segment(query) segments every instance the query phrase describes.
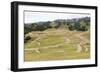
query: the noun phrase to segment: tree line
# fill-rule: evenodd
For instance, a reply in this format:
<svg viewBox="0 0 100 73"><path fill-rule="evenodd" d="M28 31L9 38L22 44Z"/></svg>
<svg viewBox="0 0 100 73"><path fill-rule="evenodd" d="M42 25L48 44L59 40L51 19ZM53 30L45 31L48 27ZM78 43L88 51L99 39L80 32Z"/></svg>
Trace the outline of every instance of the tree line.
<svg viewBox="0 0 100 73"><path fill-rule="evenodd" d="M90 17L82 17L84 18L80 18L68 19L58 19L53 21L41 22L33 23L27 24L29 23L25 24L24 25L24 34L27 34L28 32L35 31L43 31L47 29L53 28L57 29L62 28L72 31L74 30L79 31L85 31L89 30L90 26Z"/></svg>

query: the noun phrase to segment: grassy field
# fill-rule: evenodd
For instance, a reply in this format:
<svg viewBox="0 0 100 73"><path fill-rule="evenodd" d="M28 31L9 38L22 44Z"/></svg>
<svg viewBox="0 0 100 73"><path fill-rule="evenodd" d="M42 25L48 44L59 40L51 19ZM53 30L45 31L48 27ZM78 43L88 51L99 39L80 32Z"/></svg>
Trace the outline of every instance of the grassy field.
<svg viewBox="0 0 100 73"><path fill-rule="evenodd" d="M56 60L64 60L79 59L85 59L90 58L90 32L88 31L81 32L79 31L71 31L63 29L47 29L49 30L41 31L33 31L25 35L26 36L30 36L32 37L31 40L29 40L26 44L25 42L24 51L24 61L41 61Z"/></svg>

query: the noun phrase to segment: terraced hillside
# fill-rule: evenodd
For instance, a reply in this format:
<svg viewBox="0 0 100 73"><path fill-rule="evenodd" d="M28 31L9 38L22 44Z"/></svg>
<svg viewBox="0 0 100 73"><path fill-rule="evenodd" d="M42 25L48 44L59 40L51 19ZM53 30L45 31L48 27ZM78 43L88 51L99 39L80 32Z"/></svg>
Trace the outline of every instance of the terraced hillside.
<svg viewBox="0 0 100 73"><path fill-rule="evenodd" d="M89 38L90 34L89 33L91 32L87 31L73 31L62 29L48 29L44 31L32 31L25 35L25 37L30 36L30 40L29 40L25 43L24 50L25 51L24 54L24 61L41 61L56 60L64 60L79 59L85 59L90 58L90 36Z"/></svg>

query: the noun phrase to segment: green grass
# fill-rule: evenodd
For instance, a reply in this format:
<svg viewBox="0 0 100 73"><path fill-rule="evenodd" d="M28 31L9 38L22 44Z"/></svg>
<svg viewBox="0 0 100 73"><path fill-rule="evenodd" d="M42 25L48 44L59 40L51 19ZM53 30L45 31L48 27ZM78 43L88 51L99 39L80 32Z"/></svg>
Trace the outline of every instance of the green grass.
<svg viewBox="0 0 100 73"><path fill-rule="evenodd" d="M35 42L33 41L30 42L25 44L25 48L34 48L47 46L59 44L64 42L64 39L62 37L58 36L49 35L51 36L47 36L43 38L38 41ZM37 44L40 43L40 45Z"/></svg>
<svg viewBox="0 0 100 73"><path fill-rule="evenodd" d="M86 32L70 31L66 30L62 30L50 29L52 30L47 30L42 32L46 34L45 35L44 37L42 33L41 36L37 36L38 39L39 38L41 39L34 41L36 39L32 40L28 41L30 42L25 43L25 49L27 49L34 48L32 49L39 48L40 53L38 53L34 50L27 50L27 51L25 50L24 55L24 61L40 61L55 60L64 60L79 59L85 59L90 58L90 47L90 42L85 42L85 44L82 44L82 51L77 53L76 51L77 49L77 44L81 43L80 42L84 43L82 42L84 39L86 40L87 38L88 40L90 39L86 37L89 36L89 31L88 33ZM30 33L32 33L32 37L34 37L34 36L36 37L35 35L38 35L38 32L37 34L35 33L34 35L34 30L33 32ZM88 48L89 50L89 51L85 52L84 50L85 50L84 46ZM76 35L79 35L79 33L81 37L82 36L83 39L80 38ZM69 41L66 41L64 40L69 39ZM38 44L39 42L40 44L40 45ZM59 45L57 46L54 45ZM48 47L46 48L43 47ZM50 47L51 46L53 47Z"/></svg>
<svg viewBox="0 0 100 73"><path fill-rule="evenodd" d="M30 53L26 53L26 52L24 53L28 56L25 56L25 61L39 61L52 60L66 60L79 59L86 59L90 58L90 54L88 53L77 53L73 52L69 53L65 51L64 53L56 52L51 52L53 53L49 52L45 52L47 53L43 52L38 54L39 53L33 53L31 50Z"/></svg>

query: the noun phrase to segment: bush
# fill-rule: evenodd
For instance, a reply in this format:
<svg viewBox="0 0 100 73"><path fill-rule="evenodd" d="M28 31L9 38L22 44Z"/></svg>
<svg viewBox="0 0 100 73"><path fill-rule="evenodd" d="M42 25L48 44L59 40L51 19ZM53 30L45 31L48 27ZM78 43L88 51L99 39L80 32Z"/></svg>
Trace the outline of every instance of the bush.
<svg viewBox="0 0 100 73"><path fill-rule="evenodd" d="M81 31L87 31L88 29L88 27L85 22L80 22L80 28L79 26L80 30Z"/></svg>
<svg viewBox="0 0 100 73"><path fill-rule="evenodd" d="M69 30L72 30L70 31L75 30L75 27L73 23L69 25L68 26Z"/></svg>
<svg viewBox="0 0 100 73"><path fill-rule="evenodd" d="M31 36L26 36L25 38L24 36L24 41L25 43L31 39Z"/></svg>

